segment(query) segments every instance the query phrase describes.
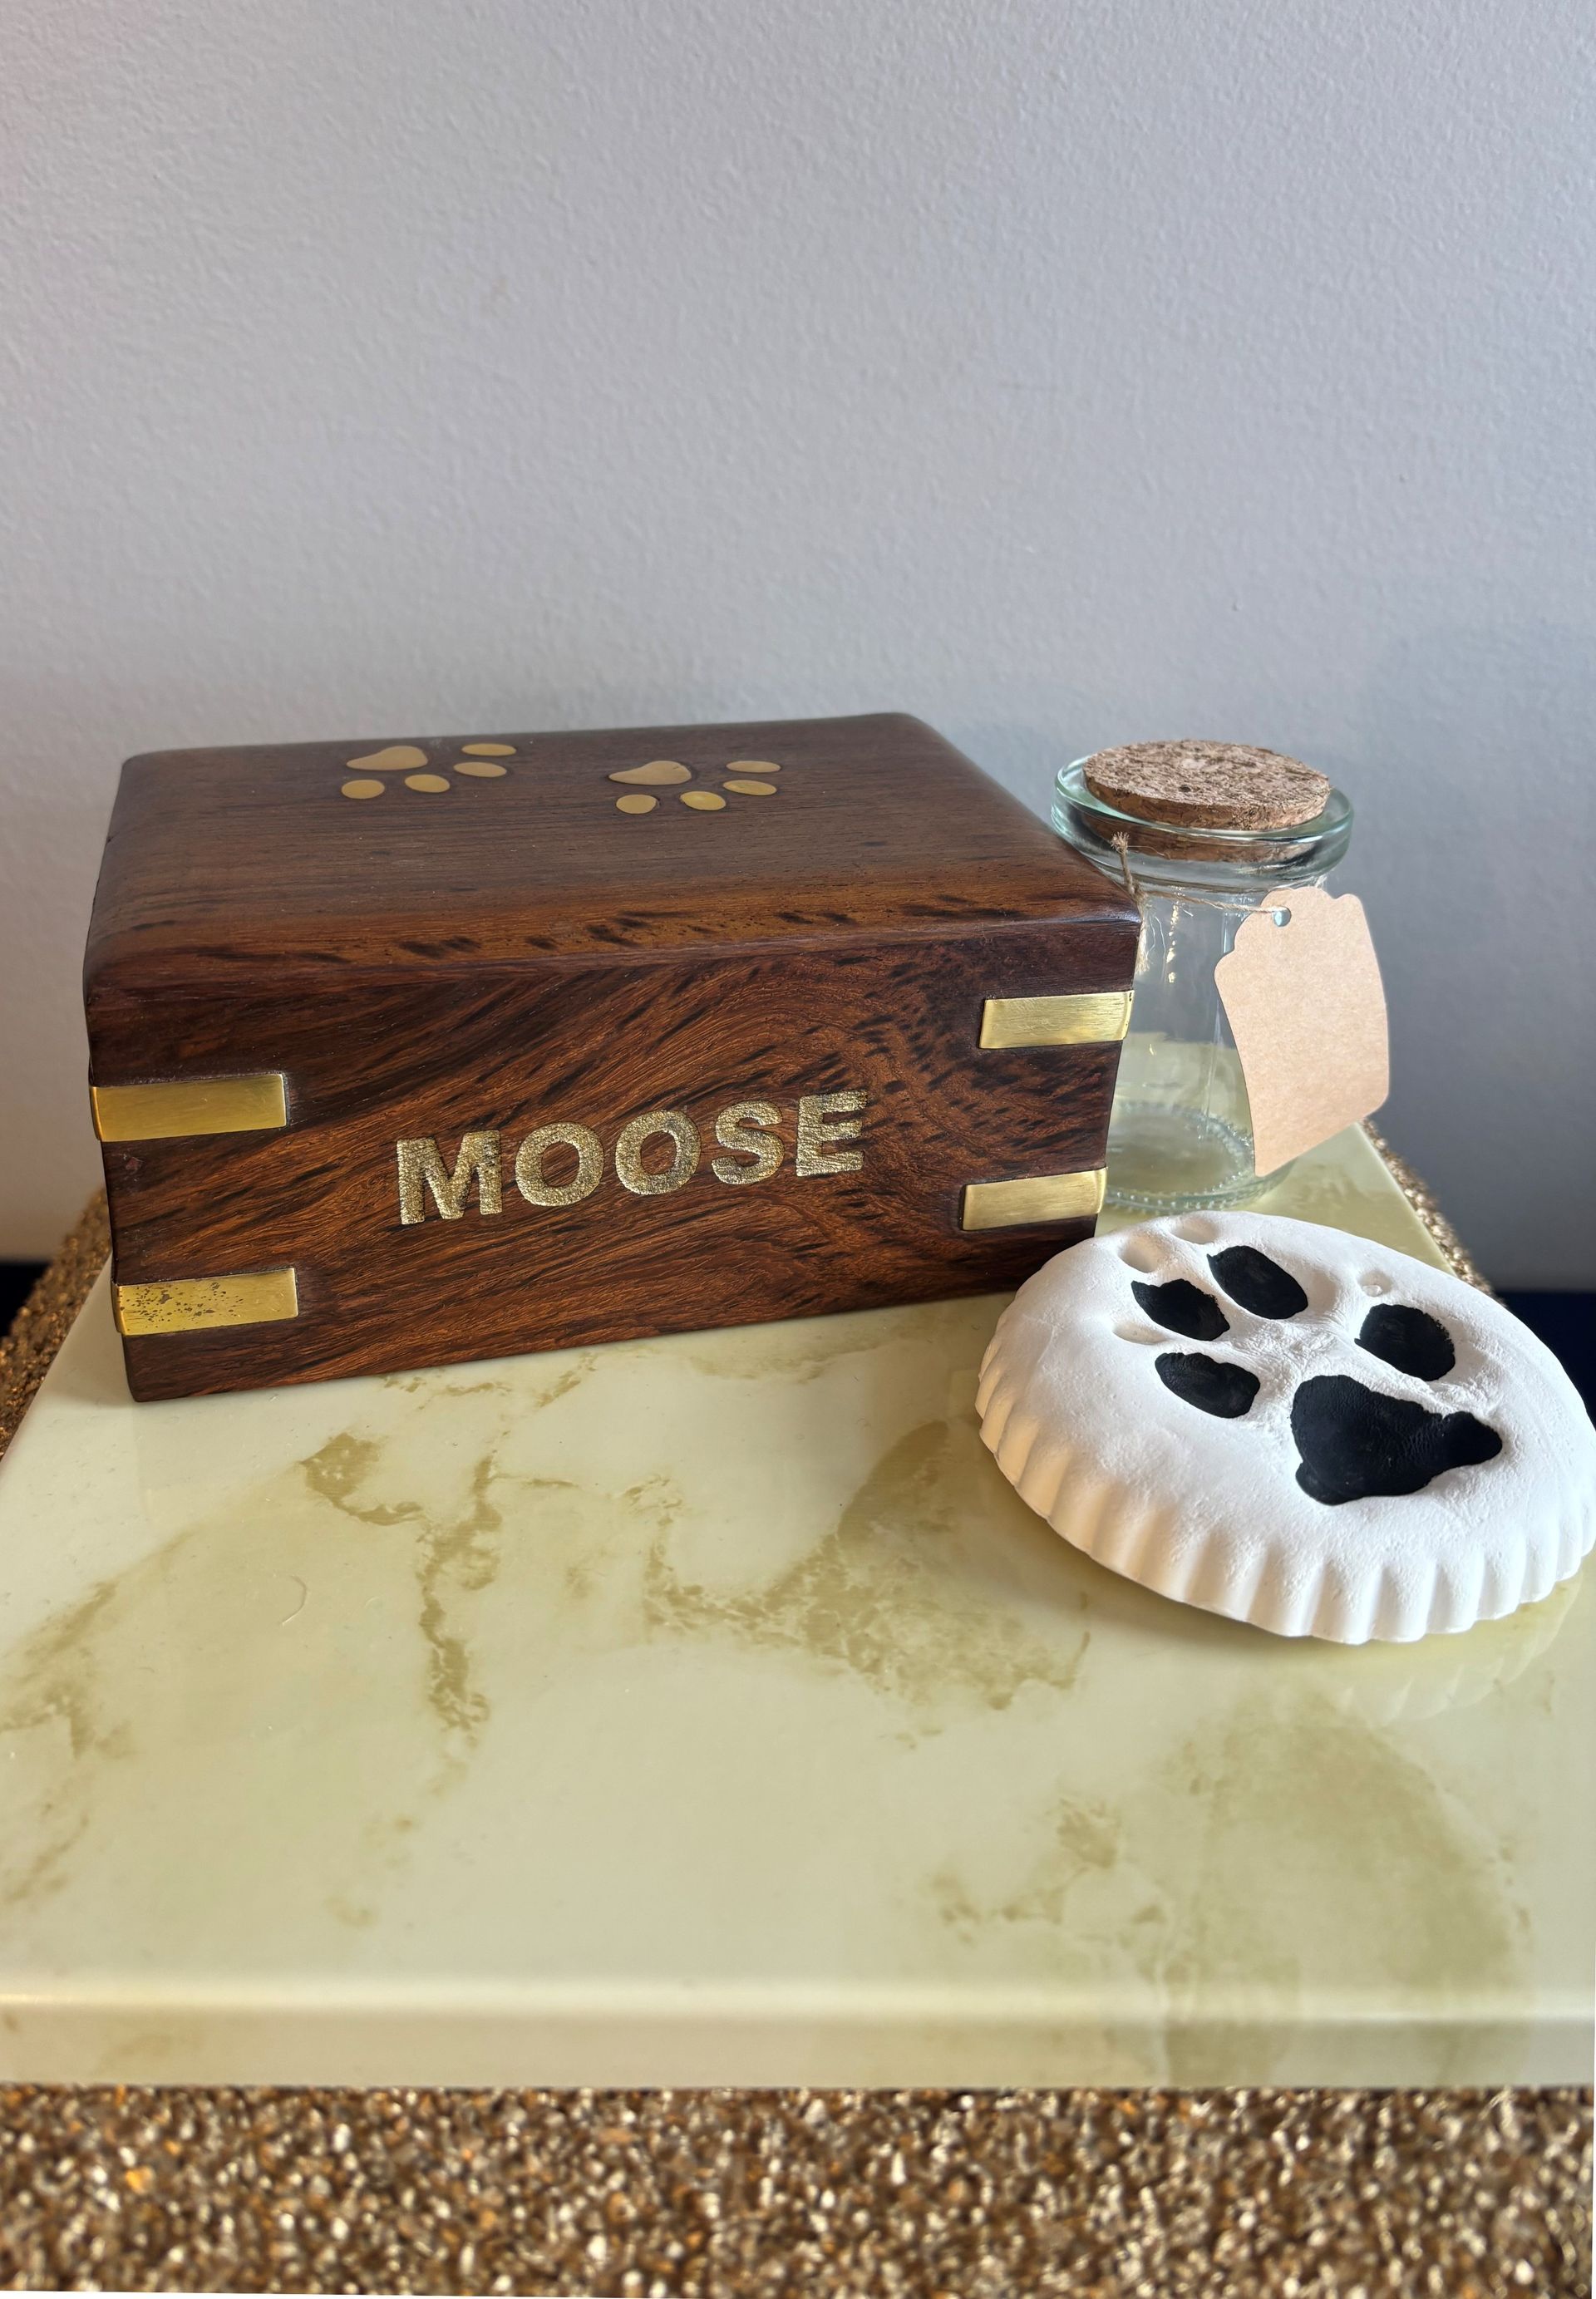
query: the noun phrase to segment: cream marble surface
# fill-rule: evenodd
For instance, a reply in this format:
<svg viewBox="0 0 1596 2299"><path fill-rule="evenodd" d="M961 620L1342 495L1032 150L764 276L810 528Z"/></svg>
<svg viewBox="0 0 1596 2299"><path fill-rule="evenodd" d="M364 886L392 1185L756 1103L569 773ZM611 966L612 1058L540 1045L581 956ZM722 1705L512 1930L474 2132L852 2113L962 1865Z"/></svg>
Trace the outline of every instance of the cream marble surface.
<svg viewBox="0 0 1596 2299"><path fill-rule="evenodd" d="M1589 1755L1596 1716L1596 1606L1582 1580L1506 1623L1401 1649L1289 1644L1151 1597L1070 1550L1017 1500L977 1442L975 1370L1001 1303L987 1299L170 1406L128 1402L102 1279L0 1472L0 2073L53 2079L607 2084L1481 2083L1589 2079L1596 1855ZM1352 1134L1300 1166L1278 1207L1436 1257L1369 1147Z"/></svg>

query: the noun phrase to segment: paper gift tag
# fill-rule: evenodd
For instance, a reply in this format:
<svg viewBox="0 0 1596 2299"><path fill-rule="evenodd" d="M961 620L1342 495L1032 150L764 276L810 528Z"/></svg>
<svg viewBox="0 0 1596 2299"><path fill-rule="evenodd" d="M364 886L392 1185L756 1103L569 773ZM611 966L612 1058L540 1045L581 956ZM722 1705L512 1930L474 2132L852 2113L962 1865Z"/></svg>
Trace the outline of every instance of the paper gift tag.
<svg viewBox="0 0 1596 2299"><path fill-rule="evenodd" d="M1381 1107L1389 1091L1387 1016L1380 972L1362 904L1353 894L1333 897L1319 888L1285 888L1269 896L1240 925L1233 950L1215 966L1216 982L1236 1044L1251 1110L1257 1173L1267 1174Z"/></svg>

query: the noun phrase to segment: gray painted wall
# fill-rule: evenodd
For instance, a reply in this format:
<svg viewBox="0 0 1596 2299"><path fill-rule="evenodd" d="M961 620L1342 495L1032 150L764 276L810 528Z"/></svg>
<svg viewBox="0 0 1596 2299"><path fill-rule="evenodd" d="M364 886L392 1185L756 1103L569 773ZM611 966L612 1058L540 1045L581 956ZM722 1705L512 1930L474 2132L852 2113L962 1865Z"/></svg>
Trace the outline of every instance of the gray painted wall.
<svg viewBox="0 0 1596 2299"><path fill-rule="evenodd" d="M1503 1283L1596 1282L1596 1000L1592 992L1593 388L1592 16L1579 0L1518 11L1477 0L828 0L768 7L740 0L279 0L269 10L182 0L18 0L6 78L4 738L0 761L0 1254L47 1251L96 1179L83 1094L78 959L117 761L130 750L191 743L906 707L929 717L1040 809L1058 761L1106 742L1195 731L1293 750L1341 778L1362 812L1346 883L1367 895L1392 997L1396 1085L1385 1123Z"/></svg>

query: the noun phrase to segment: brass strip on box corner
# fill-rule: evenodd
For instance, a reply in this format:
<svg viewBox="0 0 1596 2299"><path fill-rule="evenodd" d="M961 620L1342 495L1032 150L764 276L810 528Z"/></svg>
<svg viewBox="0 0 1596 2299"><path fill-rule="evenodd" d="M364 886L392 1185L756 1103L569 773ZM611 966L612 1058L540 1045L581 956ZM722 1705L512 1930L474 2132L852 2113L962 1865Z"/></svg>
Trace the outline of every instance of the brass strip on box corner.
<svg viewBox="0 0 1596 2299"><path fill-rule="evenodd" d="M174 1334L292 1320L300 1314L295 1268L290 1266L250 1273L118 1285L113 1288L115 1321L120 1332L129 1337Z"/></svg>
<svg viewBox="0 0 1596 2299"><path fill-rule="evenodd" d="M1098 1215L1103 1206L1107 1168L1101 1168L1002 1181L969 1183L964 1188L960 1225L965 1232L986 1231L1080 1219Z"/></svg>
<svg viewBox="0 0 1596 2299"><path fill-rule="evenodd" d="M1018 998L987 998L984 1002L979 1043L981 1049L1037 1048L1110 1042L1125 1039L1132 1008L1129 991Z"/></svg>
<svg viewBox="0 0 1596 2299"><path fill-rule="evenodd" d="M280 1070L233 1076L194 1078L90 1087L95 1126L99 1141L109 1143L278 1129L287 1125L286 1076Z"/></svg>

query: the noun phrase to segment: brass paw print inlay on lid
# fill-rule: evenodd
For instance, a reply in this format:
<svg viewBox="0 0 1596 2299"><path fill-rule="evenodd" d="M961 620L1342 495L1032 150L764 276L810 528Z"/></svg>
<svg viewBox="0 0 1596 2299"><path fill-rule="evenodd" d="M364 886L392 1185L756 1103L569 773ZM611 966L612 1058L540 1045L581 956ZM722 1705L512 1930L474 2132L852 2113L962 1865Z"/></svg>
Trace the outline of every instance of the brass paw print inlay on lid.
<svg viewBox="0 0 1596 2299"><path fill-rule="evenodd" d="M480 779L497 779L505 776L509 770L498 761L515 756L513 746L488 742L478 742L461 744L463 755L453 769L456 774Z"/></svg>
<svg viewBox="0 0 1596 2299"><path fill-rule="evenodd" d="M378 776L401 777L405 788L427 795L445 793L454 787L448 774L437 771L427 751L414 744L395 744L345 760L353 776L339 786L343 798L364 801L383 797L391 783ZM501 761L516 757L514 746L493 741L461 743L460 758L444 762L453 775L478 780L503 779L511 770Z"/></svg>
<svg viewBox="0 0 1596 2299"><path fill-rule="evenodd" d="M378 772L392 772L408 768L425 768L428 763L428 754L417 745L394 745L347 760L346 764L353 769L363 768Z"/></svg>
<svg viewBox="0 0 1596 2299"><path fill-rule="evenodd" d="M782 771L778 761L734 760L720 771L727 777L718 790L702 787L676 788L675 793L681 804L694 812L710 814L726 810L727 801L725 793L742 797L769 797L777 794L777 784L767 778ZM659 802L656 791L693 782L693 770L677 760L657 759L632 768L611 771L607 778L615 784L653 786L630 789L615 801L616 809L625 815L645 815L655 811Z"/></svg>

